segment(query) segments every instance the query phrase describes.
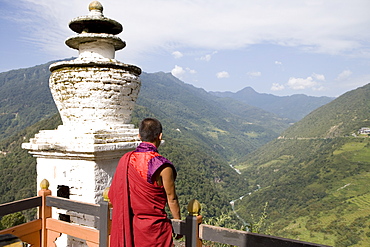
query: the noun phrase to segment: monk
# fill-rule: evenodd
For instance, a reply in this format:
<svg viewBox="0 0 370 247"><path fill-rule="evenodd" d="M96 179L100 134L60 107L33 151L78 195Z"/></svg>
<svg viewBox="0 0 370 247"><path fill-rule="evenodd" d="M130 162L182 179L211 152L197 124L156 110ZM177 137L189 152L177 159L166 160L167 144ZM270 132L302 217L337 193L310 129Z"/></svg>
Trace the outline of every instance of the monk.
<svg viewBox="0 0 370 247"><path fill-rule="evenodd" d="M113 206L113 210L110 243L110 247L129 247L133 246L140 247L151 246L166 247L173 246L172 231L171 221L167 217L165 210L166 203L168 203L169 208L174 219L181 219L180 209L175 187L176 170L171 162L167 159L159 154L157 150L162 140L162 125L157 119L151 118L146 118L140 123L139 130L139 138L143 141L134 151L126 153L120 160L111 184L108 196Z"/></svg>

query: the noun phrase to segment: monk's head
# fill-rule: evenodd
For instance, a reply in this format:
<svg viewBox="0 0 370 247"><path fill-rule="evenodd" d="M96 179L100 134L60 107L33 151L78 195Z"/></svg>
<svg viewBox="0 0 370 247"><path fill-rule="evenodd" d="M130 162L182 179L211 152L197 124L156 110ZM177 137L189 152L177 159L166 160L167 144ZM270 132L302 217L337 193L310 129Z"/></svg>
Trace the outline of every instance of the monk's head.
<svg viewBox="0 0 370 247"><path fill-rule="evenodd" d="M154 144L158 147L160 144L162 137L162 126L159 120L152 118L146 118L141 121L141 122L139 126L139 136L142 141L149 142Z"/></svg>

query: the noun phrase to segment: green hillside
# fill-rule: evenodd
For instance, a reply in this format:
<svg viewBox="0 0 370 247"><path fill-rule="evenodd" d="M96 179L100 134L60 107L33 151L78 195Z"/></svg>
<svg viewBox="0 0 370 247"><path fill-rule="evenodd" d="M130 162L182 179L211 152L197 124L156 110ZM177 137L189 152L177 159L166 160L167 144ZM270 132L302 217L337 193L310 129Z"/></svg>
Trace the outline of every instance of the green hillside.
<svg viewBox="0 0 370 247"><path fill-rule="evenodd" d="M368 139L349 137L353 132L342 131L340 137L323 139L326 135L296 135L294 125L283 134L279 134L288 127L288 119L283 119L274 114L229 98L220 98L185 83L167 73L160 72L151 74L141 74L142 85L132 121L136 125L143 117L154 116L163 122L165 144L160 149L161 153L172 160L178 170L177 188L184 215L186 214L186 206L190 199L197 198L202 204L202 213L205 218L218 224L239 228L240 223L231 211L230 201L243 196L242 200L235 200L237 211L247 222L256 222L251 217L252 212L255 218L260 215L266 202L268 215L267 224L272 234L315 242L333 244L345 235L343 228L355 231L353 242L362 243L368 231L367 214L360 214L356 207L365 207L367 202L366 186L357 187L350 181L364 181L366 177ZM55 128L61 123L58 115L48 118L57 112L47 87L48 65L0 73L0 88L2 94L7 95L1 103L0 107L5 119L15 113L18 118L12 118L3 122L0 126L0 168L2 180L0 184L0 203L35 195L36 189L35 159L19 146L41 129ZM342 213L338 205L350 205L345 212L354 212L344 217L332 216L335 211L338 215ZM359 126L347 126L350 130L366 126L359 116L353 118ZM321 122L319 117L314 114L310 114L319 128L330 120L325 119ZM320 217L322 228L325 234L314 228L312 222ZM362 232L353 226L360 221L366 229ZM242 176L231 168L230 163L242 171ZM296 124L306 128L306 118ZM346 102L341 97L332 102ZM361 199L351 201L352 194ZM353 188L356 192L343 193ZM25 78L35 78L22 80L22 74L26 74ZM330 103L330 112L336 104ZM363 91L353 97L358 99ZM333 124L328 124L325 134ZM275 140L279 135L285 138ZM18 93L11 97L14 90ZM357 112L366 112L357 108ZM301 128L296 133L303 133ZM263 148L257 149L267 143Z"/></svg>
<svg viewBox="0 0 370 247"><path fill-rule="evenodd" d="M142 78L142 86L133 116L132 122L136 124L144 117L153 116L161 120L164 126L164 136L166 143L159 151L173 161L178 170L178 191L185 215L187 202L196 197L203 205L203 216L211 218L230 212L229 200L238 194L240 188L245 182L242 177L229 166L228 162L236 159L275 138L289 125L269 113L254 107L246 106L242 114L237 114L239 110L233 109L233 105L226 106L227 102L218 103L218 98L207 94L204 90L195 88L180 81L170 74L161 73L149 74L143 73ZM3 134L0 139L0 168L2 180L0 184L0 203L11 201L35 195L37 189L35 169L35 159L25 150L21 150L21 143L25 142L41 129L53 129L62 123L56 114L51 120L47 117L57 112L47 85L47 64L26 69L1 73L4 83L0 85L2 92L10 100L5 100L1 106L5 116L13 112L22 112L22 118L9 120L9 124L0 125ZM270 119L274 129L270 130L267 126ZM16 89L18 94L14 95L15 100L11 101L11 96ZM42 102L43 107L36 106ZM26 79L21 80L23 73ZM238 109L244 108L239 104ZM22 125L18 124L22 119ZM27 110L22 108L28 106Z"/></svg>
<svg viewBox="0 0 370 247"><path fill-rule="evenodd" d="M229 210L228 200L237 194L237 190L243 182L240 176L228 166L228 164L209 148L202 147L199 140L192 135L191 132L183 131L181 133L176 130L177 125L169 120L163 120L165 144L160 147L160 152L174 163L178 171L177 186L179 197L182 207L183 215L186 215L186 211L187 203L192 199L197 198L202 204L204 208L203 213L206 217L215 217ZM51 118L44 120L22 131L0 143L0 175L3 179L0 182L0 203L4 203L29 197L35 196L37 191L36 176L36 159L31 156L26 150L21 149L21 143L25 142L41 129L54 129L61 123L60 116L56 115ZM133 113L133 123L137 124L142 118L149 116L157 117L146 108L138 106Z"/></svg>
<svg viewBox="0 0 370 247"><path fill-rule="evenodd" d="M370 84L343 95L330 103L318 109L288 129L282 134L285 138L276 139L248 155L242 163L236 167L242 171L250 186L251 194L237 202L238 213L247 221L251 221L251 214L258 215L267 201L268 205L267 211L268 215L264 231L279 236L336 246L370 246L370 189L368 185L370 176L370 139L366 136L351 136L361 127L367 127L369 112L368 108Z"/></svg>
<svg viewBox="0 0 370 247"><path fill-rule="evenodd" d="M50 73L48 68L52 62L49 63L28 68L16 70L0 73L0 140L9 136L45 118L51 117L57 110L54 104L48 85L48 80Z"/></svg>
<svg viewBox="0 0 370 247"><path fill-rule="evenodd" d="M344 94L340 97L314 111L285 131L282 135L287 138L324 138L339 137L353 134L353 133L357 134L358 130L363 127L370 127L370 83L364 86L355 90L350 91Z"/></svg>
<svg viewBox="0 0 370 247"><path fill-rule="evenodd" d="M178 172L178 176L176 182L176 186L183 211L183 215L187 214L186 207L188 202L192 199L197 198L202 204L202 214L211 217L215 217L229 211L229 200L238 194L238 190L244 183L243 178L233 170L221 156L221 155L214 151L213 147L204 146L204 137L190 130L182 129L178 123L171 119L162 118L154 114L150 109L137 105L133 113L133 123L138 126L139 121L145 117L159 117L163 125L163 137L165 141L164 145L160 145L159 152L173 162Z"/></svg>
<svg viewBox="0 0 370 247"><path fill-rule="evenodd" d="M216 152L223 156L225 160L232 161L254 150L258 147L277 137L282 131L288 127L288 123L272 114L264 111L258 108L239 103L234 105L232 101L222 101L216 97L208 94L203 90L184 83L170 74L159 72L160 73L148 74L144 73L141 77L143 82L137 103L138 105L145 106L161 119L171 119L176 122L180 130L188 130L202 140L202 145L210 147Z"/></svg>
<svg viewBox="0 0 370 247"><path fill-rule="evenodd" d="M42 129L54 129L61 121L58 114L51 118L40 121L32 126L27 128L0 142L0 177L3 179L0 179L0 203L3 203L21 199L36 195L38 185L36 183L36 159L31 156L28 151L21 148L21 144L31 138Z"/></svg>
<svg viewBox="0 0 370 247"><path fill-rule="evenodd" d="M173 119L182 127L197 132L199 136L205 136L204 144L213 146L229 160L233 160L251 151L276 137L289 126L286 122L258 108L243 104L230 103L226 101L220 102L219 98L211 95L201 89L189 85L177 79L170 74L161 72L152 74L143 73L141 76L142 86L137 104L150 108L158 117ZM57 112L48 85L48 80L50 73L48 69L50 63L29 68L0 73L0 93L1 97L0 104L0 141L41 120L51 116ZM237 142L241 143L235 151L232 145Z"/></svg>

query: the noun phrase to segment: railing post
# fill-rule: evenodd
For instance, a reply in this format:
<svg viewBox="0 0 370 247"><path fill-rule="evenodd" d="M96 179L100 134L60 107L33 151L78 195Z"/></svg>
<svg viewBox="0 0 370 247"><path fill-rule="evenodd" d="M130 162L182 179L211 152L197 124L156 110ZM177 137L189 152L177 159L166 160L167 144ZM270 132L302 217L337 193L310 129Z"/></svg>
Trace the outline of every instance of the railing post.
<svg viewBox="0 0 370 247"><path fill-rule="evenodd" d="M103 195L104 201L103 201L99 203L100 207L99 220L99 247L108 247L109 245L109 236L110 220L110 216L109 199L108 197L109 187L104 190Z"/></svg>
<svg viewBox="0 0 370 247"><path fill-rule="evenodd" d="M46 205L46 197L50 195L51 195L51 191L49 189L49 184L48 180L45 179L41 181L40 186L41 189L39 190L38 195L42 197L42 205L40 209L39 210L39 219L40 217L42 223L41 234L41 247L47 247L47 238L46 223L46 219L51 217L52 215L52 208L47 206Z"/></svg>
<svg viewBox="0 0 370 247"><path fill-rule="evenodd" d="M202 222L202 217L203 216L199 215L201 209L201 205L200 204L197 200L194 199L189 202L188 206L188 210L189 214L186 218L185 223L186 221L186 231L185 246L188 247L201 247L202 245L202 241L199 237L199 226Z"/></svg>

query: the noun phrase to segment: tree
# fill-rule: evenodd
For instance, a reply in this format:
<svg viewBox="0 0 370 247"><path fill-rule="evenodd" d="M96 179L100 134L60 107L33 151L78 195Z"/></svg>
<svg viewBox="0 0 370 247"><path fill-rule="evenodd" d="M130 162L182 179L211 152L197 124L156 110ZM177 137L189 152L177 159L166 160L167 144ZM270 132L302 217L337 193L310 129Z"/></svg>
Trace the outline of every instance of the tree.
<svg viewBox="0 0 370 247"><path fill-rule="evenodd" d="M26 223L26 219L24 215L20 212L16 212L16 213L6 215L1 219L0 224L1 229L5 229L18 225L25 223Z"/></svg>

